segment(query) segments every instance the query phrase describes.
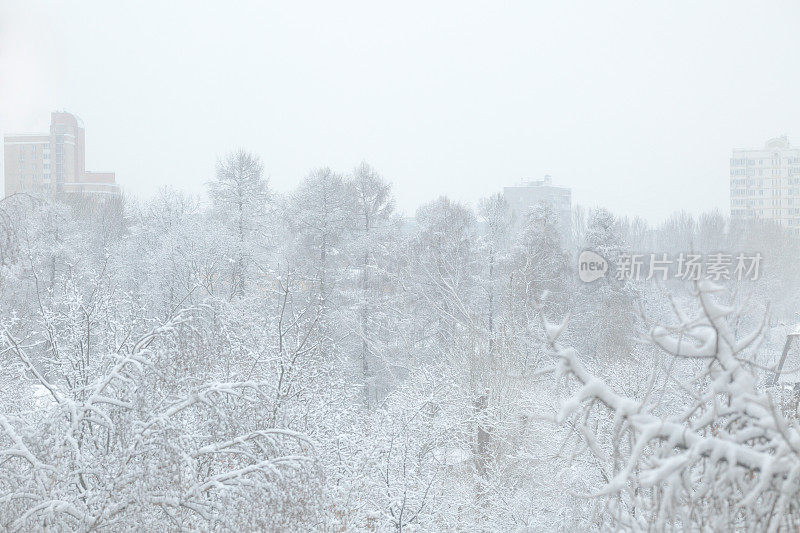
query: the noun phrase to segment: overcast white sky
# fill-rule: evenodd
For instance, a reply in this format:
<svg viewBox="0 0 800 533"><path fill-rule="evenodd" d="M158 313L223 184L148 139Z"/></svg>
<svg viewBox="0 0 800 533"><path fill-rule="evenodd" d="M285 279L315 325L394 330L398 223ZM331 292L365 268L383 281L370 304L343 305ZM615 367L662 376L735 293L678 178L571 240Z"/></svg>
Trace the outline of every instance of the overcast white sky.
<svg viewBox="0 0 800 533"><path fill-rule="evenodd" d="M313 167L325 165L346 172L364 158L393 183L400 210L407 212L443 193L469 204L520 179L551 174L555 182L573 188L573 203L605 206L617 212L659 221L675 210L728 209L728 160L732 148L761 146L766 138L785 133L800 145L800 2L506 2L494 1L312 2L40 0L0 0L0 131L47 131L50 110L65 109L80 116L86 124L88 169L115 171L124 190L147 197L165 183L199 194L213 174L216 157L240 145L261 155L274 188L288 191Z"/></svg>

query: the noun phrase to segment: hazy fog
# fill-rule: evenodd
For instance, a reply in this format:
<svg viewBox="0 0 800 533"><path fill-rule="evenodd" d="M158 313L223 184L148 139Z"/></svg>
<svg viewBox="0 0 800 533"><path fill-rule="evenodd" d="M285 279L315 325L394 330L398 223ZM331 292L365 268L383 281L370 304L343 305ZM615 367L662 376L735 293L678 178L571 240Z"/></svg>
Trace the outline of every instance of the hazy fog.
<svg viewBox="0 0 800 533"><path fill-rule="evenodd" d="M289 191L313 166L328 165L344 172L365 158L393 182L399 209L411 213L421 203L442 193L470 203L521 178L553 174L556 183L573 187L573 203L605 206L618 213L642 215L656 221L681 207L696 212L716 206L728 210L728 157L733 147L760 146L766 138L785 133L799 143L800 6L793 2L675 2L646 6L641 3L466 2L154 2L3 0L0 4L0 131L46 131L51 110L63 108L81 116L86 124L88 167L116 171L118 181L127 192L148 196L165 183L200 194L213 175L215 158L240 145L261 155L274 188Z"/></svg>

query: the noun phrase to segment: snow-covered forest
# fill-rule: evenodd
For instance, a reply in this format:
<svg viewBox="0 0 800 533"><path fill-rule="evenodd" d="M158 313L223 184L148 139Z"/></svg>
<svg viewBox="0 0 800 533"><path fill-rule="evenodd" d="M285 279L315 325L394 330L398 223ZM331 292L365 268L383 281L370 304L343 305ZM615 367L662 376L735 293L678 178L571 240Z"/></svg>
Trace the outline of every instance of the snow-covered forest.
<svg viewBox="0 0 800 533"><path fill-rule="evenodd" d="M365 162L348 171L313 169L290 194L273 192L258 157L241 149L220 159L205 201L166 187L153 199L68 197L53 199L17 193L0 201L0 526L12 531L212 530L217 531L578 531L632 530L787 531L800 529L800 433L797 390L775 371L787 339L800 323L800 242L777 226L733 221L715 211L696 217L679 212L657 227L601 209L574 208L569 234L559 231L555 213L544 203L514 217L501 194L484 199L475 210L444 197L430 200L410 220L395 213L392 185ZM588 284L579 280L577 257L582 250L593 250L616 266L628 254L762 254L758 279L652 279L607 275Z"/></svg>

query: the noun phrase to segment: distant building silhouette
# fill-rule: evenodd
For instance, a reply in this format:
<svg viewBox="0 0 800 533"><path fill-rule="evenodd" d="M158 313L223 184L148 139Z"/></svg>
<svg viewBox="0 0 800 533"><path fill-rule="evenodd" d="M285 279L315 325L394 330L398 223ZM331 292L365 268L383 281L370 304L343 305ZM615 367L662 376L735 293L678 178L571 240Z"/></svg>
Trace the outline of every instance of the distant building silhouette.
<svg viewBox="0 0 800 533"><path fill-rule="evenodd" d="M570 235L571 225L571 189L567 188L554 186L550 175L546 175L542 180L524 180L519 185L504 187L504 197L515 220L519 223L531 208L539 203L546 203L552 208L559 220L559 228L562 236L566 237Z"/></svg>
<svg viewBox="0 0 800 533"><path fill-rule="evenodd" d="M96 195L119 195L120 191L113 172L90 172L85 170L85 132L83 124L79 118L67 112L52 112L50 134L10 134L4 136L4 148L5 192L6 196L19 192L46 194L71 193L82 193Z"/></svg>
<svg viewBox="0 0 800 533"><path fill-rule="evenodd" d="M795 234L800 235L800 149L792 148L786 135L768 140L762 149L733 150L730 162L730 182L731 214L732 218L771 220L789 228Z"/></svg>

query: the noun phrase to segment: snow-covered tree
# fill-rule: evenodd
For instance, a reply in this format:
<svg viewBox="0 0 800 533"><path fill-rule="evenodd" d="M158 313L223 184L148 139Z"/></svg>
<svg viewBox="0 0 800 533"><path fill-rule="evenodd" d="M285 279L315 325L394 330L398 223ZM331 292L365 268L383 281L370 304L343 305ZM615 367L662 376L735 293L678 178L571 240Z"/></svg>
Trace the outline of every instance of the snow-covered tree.
<svg viewBox="0 0 800 533"><path fill-rule="evenodd" d="M259 157L244 150L240 149L227 155L217 162L216 178L209 183L209 194L219 214L229 229L236 243L236 250L232 258L233 266L231 270L231 295L243 295L250 272L253 255L250 240L263 223L270 194L267 181L263 176L263 165Z"/></svg>
<svg viewBox="0 0 800 533"><path fill-rule="evenodd" d="M477 211L443 197L421 207L413 220L394 215L391 186L370 166L361 163L347 176L322 167L287 194L270 194L257 157L240 151L221 160L218 177L210 186L211 204L167 188L151 199L11 196L0 203L0 530L419 531L444 530L523 531L638 529L797 530L797 397L790 387L772 386L776 359L797 322L799 242L783 228L756 221L742 222L713 213L694 217L680 214L661 227L620 218L603 209L575 213L574 242L557 231L552 209L537 205L526 218L513 220L500 194L483 201ZM745 282L723 279L716 285L616 277L623 254L668 248L684 252L695 248L763 254L762 277ZM612 263L606 276L591 283L580 283L570 264L582 249L593 249ZM781 380L791 382L796 353L789 349ZM768 321L761 316L759 302L774 299Z"/></svg>
<svg viewBox="0 0 800 533"><path fill-rule="evenodd" d="M748 334L736 336L733 327L742 311L723 303L724 288L705 280L696 285L696 308L692 312L675 305L675 323L651 328L648 337L653 346L652 374L642 397L629 397L614 390L589 371L579 352L557 343L562 327L547 325L549 343L557 360L557 374L570 392L558 417L572 426L585 444L585 452L596 466L598 482L593 495L606 501L605 512L597 518L607 527L637 530L795 530L800 524L800 508L797 504L800 493L800 434L795 413L790 419L784 416L764 387L758 353L765 323Z"/></svg>

